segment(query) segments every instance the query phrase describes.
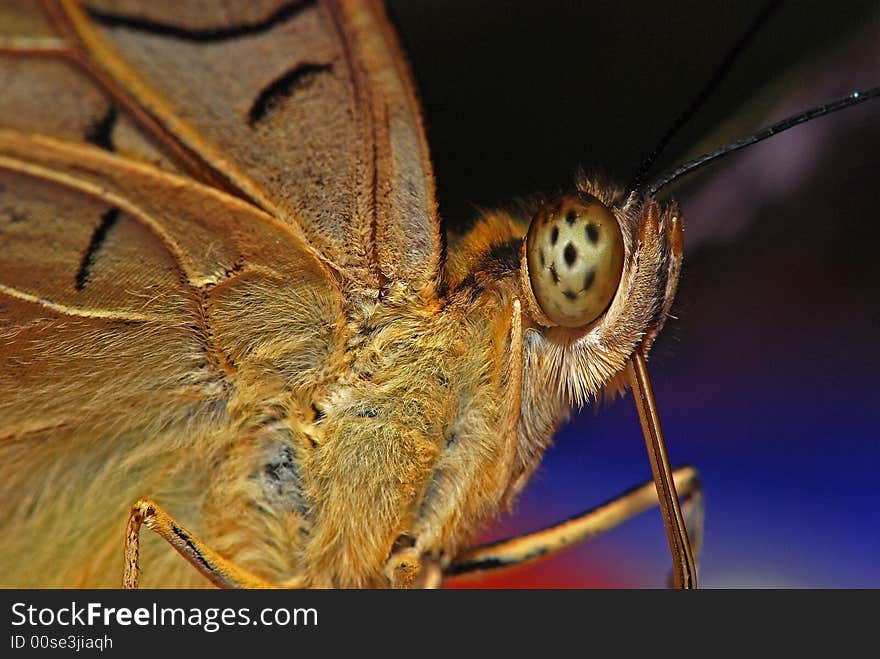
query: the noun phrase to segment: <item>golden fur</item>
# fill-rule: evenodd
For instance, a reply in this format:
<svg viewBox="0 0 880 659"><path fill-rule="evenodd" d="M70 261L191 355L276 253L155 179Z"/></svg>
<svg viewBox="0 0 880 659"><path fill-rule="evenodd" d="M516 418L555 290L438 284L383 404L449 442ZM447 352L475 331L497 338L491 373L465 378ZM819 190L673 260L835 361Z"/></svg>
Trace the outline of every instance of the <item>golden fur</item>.
<svg viewBox="0 0 880 659"><path fill-rule="evenodd" d="M674 211L623 201L616 189L584 180L577 185L611 207L622 228L626 255L620 288L605 315L581 330L542 326L520 264L529 217L489 212L464 236L452 237L444 259L433 199L433 183L412 89L382 12L343 3L307 5L290 30L321 29L347 40L350 75L323 81L345 91L360 125L338 128L352 143L351 180L373 189L331 189L287 177L282 156L246 171L247 149L231 143L247 132L226 116L207 128L174 117L174 89L159 94L124 61L117 33L92 26L74 3L66 2L54 20L80 36L72 62L92 57L109 75L91 107L66 106L75 117L61 125L41 124L52 137L37 136L0 111L0 140L0 285L0 581L11 586L119 586L122 569L122 543L129 506L141 496L155 500L220 554L272 583L328 587L388 586L402 554L447 566L503 507L512 505L571 406L581 406L618 381L630 354L661 327L677 280L681 224ZM141 550L144 586L206 586L208 582L157 537L147 533ZM82 129L106 116L108 99L126 111L117 155L81 142ZM35 88L58 81L36 65L22 78ZM83 80L51 70L75 88ZM99 253L90 247L99 233L105 241ZM312 157L327 159L309 142Z"/></svg>

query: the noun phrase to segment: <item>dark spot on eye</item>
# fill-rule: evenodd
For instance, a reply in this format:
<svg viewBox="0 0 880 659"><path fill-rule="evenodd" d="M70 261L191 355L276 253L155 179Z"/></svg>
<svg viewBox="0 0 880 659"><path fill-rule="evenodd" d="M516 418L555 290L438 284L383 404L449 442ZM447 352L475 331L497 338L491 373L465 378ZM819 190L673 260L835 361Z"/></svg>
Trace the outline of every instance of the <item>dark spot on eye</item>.
<svg viewBox="0 0 880 659"><path fill-rule="evenodd" d="M596 272L594 267L585 275L583 290L587 290L591 287L594 282Z"/></svg>
<svg viewBox="0 0 880 659"><path fill-rule="evenodd" d="M567 290L563 292L564 296L570 300L575 300L577 296L578 295L574 292L570 290Z"/></svg>
<svg viewBox="0 0 880 659"><path fill-rule="evenodd" d="M550 267L550 272L554 282L554 284L558 284L559 282L559 277L555 267L555 263L553 263Z"/></svg>
<svg viewBox="0 0 880 659"><path fill-rule="evenodd" d="M558 239L559 235L559 231L558 227L554 226L551 235L551 245L555 245Z"/></svg>
<svg viewBox="0 0 880 659"><path fill-rule="evenodd" d="M565 248L564 252L564 256L565 260L569 267L571 267L575 261L577 257L577 251L572 243L568 243Z"/></svg>
<svg viewBox="0 0 880 659"><path fill-rule="evenodd" d="M540 252L540 264L543 269L545 266L545 255L542 249Z"/></svg>
<svg viewBox="0 0 880 659"><path fill-rule="evenodd" d="M576 222L577 218L577 212L574 210L569 210L566 217L566 221L569 225L573 225Z"/></svg>
<svg viewBox="0 0 880 659"><path fill-rule="evenodd" d="M598 242L599 236L598 228L592 223L588 223L586 226L586 235L590 242L594 243L594 244Z"/></svg>

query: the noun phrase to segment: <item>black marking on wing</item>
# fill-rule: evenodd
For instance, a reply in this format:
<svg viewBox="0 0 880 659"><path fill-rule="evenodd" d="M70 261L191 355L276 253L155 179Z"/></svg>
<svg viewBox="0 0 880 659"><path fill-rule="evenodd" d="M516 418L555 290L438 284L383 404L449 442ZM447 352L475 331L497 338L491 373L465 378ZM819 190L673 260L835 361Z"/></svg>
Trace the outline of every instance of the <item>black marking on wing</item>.
<svg viewBox="0 0 880 659"><path fill-rule="evenodd" d="M111 28L120 27L132 30L181 40L201 43L222 41L261 34L287 21L314 4L314 0L296 0L284 4L264 19L254 22L229 26L205 28L189 28L145 18L107 12L93 8L87 8L87 12L92 19L103 26Z"/></svg>
<svg viewBox="0 0 880 659"><path fill-rule="evenodd" d="M566 216L566 221L569 225L573 225L576 222L577 218L577 212L574 210L569 210Z"/></svg>
<svg viewBox="0 0 880 659"><path fill-rule="evenodd" d="M305 63L297 66L270 83L261 91L253 102L248 114L248 125L253 127L278 105L281 100L290 96L298 90L304 88L310 84L318 74L332 71L332 64L319 64Z"/></svg>
<svg viewBox="0 0 880 659"><path fill-rule="evenodd" d="M84 136L85 140L99 147L112 152L115 148L112 139L112 134L117 120L118 114L115 105L111 104L104 116L97 120L91 125L87 129Z"/></svg>
<svg viewBox="0 0 880 659"><path fill-rule="evenodd" d="M577 251L572 243L568 243L564 250L564 258L568 266L571 267L574 263L577 258Z"/></svg>
<svg viewBox="0 0 880 659"><path fill-rule="evenodd" d="M86 251L82 258L80 265L75 278L75 286L78 291L82 291L89 280L90 270L94 263L97 254L106 239L109 232L118 220L120 212L119 208L113 207L108 210L102 215L100 223L94 231Z"/></svg>
<svg viewBox="0 0 880 659"><path fill-rule="evenodd" d="M573 291L569 290L565 290L563 293L564 296L570 300L574 301L577 297L577 294Z"/></svg>

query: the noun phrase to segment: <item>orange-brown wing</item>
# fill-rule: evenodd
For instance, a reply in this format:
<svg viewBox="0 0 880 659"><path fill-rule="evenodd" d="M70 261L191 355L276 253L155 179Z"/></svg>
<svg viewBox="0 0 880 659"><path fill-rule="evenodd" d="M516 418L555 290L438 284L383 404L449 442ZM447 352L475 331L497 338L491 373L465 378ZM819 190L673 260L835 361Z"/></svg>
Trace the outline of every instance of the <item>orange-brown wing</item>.
<svg viewBox="0 0 880 659"><path fill-rule="evenodd" d="M46 3L49 20L34 16L33 4L21 3L33 18L14 29L29 31L35 40L6 40L2 74L14 100L0 107L0 124L83 139L164 164L250 200L279 219L302 228L310 243L361 286L378 287L397 280L418 290L436 279L441 247L431 168L416 97L393 31L378 3L324 1L198 2L92 0L81 4L68 1ZM74 101L61 104L63 116L55 116L56 98Z"/></svg>
<svg viewBox="0 0 880 659"><path fill-rule="evenodd" d="M377 287L398 281L418 290L434 281L440 255L431 176L414 95L381 10L354 4L158 3L89 4L8 0L0 5L0 504L0 583L23 585L118 585L119 545L128 506L139 496L158 497L198 533L209 523L218 465L235 463L242 482L235 496L253 494L241 451L261 450L252 433L274 432L276 415L307 416L310 389L341 359L345 285ZM202 580L169 552L157 552L147 585L196 583ZM289 574L292 551L284 528L279 532L284 550L256 560L262 575ZM284 448L296 439L286 436L265 444Z"/></svg>
<svg viewBox="0 0 880 659"><path fill-rule="evenodd" d="M140 496L161 496L199 528L204 528L215 472L238 445L252 443L248 423L265 422L267 412L304 398L342 347L343 295L319 255L289 226L244 201L196 182L90 146L0 129L0 503L0 582L7 585L119 585L120 547L128 507ZM187 583L192 578L176 559L153 571L151 584Z"/></svg>

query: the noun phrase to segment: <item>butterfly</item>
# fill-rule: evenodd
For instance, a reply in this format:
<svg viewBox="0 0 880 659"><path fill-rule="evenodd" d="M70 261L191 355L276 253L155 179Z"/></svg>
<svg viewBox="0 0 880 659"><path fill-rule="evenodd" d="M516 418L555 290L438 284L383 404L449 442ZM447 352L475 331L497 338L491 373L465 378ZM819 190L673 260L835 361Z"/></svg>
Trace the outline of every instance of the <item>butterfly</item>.
<svg viewBox="0 0 880 659"><path fill-rule="evenodd" d="M172 513L143 509L179 550L224 584L325 585L411 584L428 565L449 566L483 524L521 488L563 411L544 398L536 408L541 427L520 433L517 419L491 415L492 409L515 410L523 352L512 348L543 335L533 321L509 322L541 311L503 288L518 283L523 224L502 216L484 219L485 231L445 246L434 206L433 178L413 93L380 10L344 4L292 3L229 10L220 23L202 8L166 20L160 8L49 4L56 32L96 60L74 56L85 85L69 73L71 62L43 51L26 60L43 71L12 77L15 128L3 135L10 195L7 236L18 241L5 270L7 344L4 447L4 518L3 573L48 584L118 584L119 546L130 502L145 496ZM144 584L199 585L203 578L150 533L144 539ZM39 111L65 87L78 100L72 116ZM636 336L652 331L667 296L659 294ZM568 377L565 403L599 390ZM495 329L455 309L457 300L469 314L489 303ZM654 277L673 252L660 241ZM605 385L625 364L619 360L596 380ZM518 434L541 441L489 444ZM636 224L622 235L632 257ZM583 182L581 192L601 200L603 191ZM46 82L34 105L35 78ZM569 213L550 206L551 222ZM654 220L674 228L673 214ZM637 273L627 260L623 279ZM438 317L451 325L437 335ZM200 66L181 65L187 55Z"/></svg>

